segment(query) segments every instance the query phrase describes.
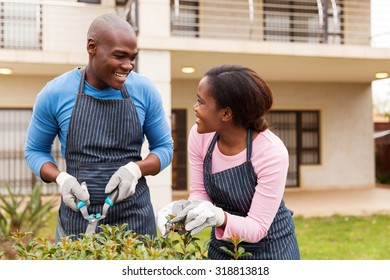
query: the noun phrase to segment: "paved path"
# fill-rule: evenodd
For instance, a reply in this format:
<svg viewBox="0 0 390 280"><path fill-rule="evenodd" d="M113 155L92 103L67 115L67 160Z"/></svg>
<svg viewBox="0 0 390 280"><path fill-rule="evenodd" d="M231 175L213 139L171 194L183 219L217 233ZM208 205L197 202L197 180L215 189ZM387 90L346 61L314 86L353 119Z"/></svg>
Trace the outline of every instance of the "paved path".
<svg viewBox="0 0 390 280"><path fill-rule="evenodd" d="M320 190L310 191L287 189L284 197L287 207L294 211L295 215L310 217L316 216L323 217L340 214L341 215L369 215L375 213L383 213L390 214L390 186L385 187L378 187L366 189L344 190Z"/></svg>

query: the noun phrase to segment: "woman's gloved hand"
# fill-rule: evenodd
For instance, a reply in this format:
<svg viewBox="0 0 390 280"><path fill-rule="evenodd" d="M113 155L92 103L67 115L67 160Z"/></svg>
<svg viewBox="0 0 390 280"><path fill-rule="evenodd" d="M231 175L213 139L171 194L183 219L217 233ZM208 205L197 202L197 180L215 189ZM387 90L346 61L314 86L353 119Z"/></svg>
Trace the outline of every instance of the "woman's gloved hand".
<svg viewBox="0 0 390 280"><path fill-rule="evenodd" d="M157 225L162 236L166 236L169 232L169 223L184 221L187 212L191 209L197 205L199 205L200 201L178 200L179 201L174 201L170 203L157 212ZM176 216L168 222L168 216Z"/></svg>
<svg viewBox="0 0 390 280"><path fill-rule="evenodd" d="M133 162L132 162L120 167L112 176L107 184L105 188L105 194L109 194L118 188L119 192L116 202L117 203L131 196L135 193L138 181L142 176L141 170L137 164Z"/></svg>
<svg viewBox="0 0 390 280"><path fill-rule="evenodd" d="M76 212L80 210L77 207L77 203L79 200L84 201L89 205L90 196L87 187L85 183L81 184L77 180L77 179L66 172L62 172L57 176L56 181L59 186L60 192L63 198L64 203L74 211Z"/></svg>
<svg viewBox="0 0 390 280"><path fill-rule="evenodd" d="M185 223L185 229L190 232L191 235L194 235L200 232L207 227L212 226L221 226L225 221L225 216L224 212L221 208L214 206L211 202L207 201L203 201L198 205L188 211L186 216Z"/></svg>

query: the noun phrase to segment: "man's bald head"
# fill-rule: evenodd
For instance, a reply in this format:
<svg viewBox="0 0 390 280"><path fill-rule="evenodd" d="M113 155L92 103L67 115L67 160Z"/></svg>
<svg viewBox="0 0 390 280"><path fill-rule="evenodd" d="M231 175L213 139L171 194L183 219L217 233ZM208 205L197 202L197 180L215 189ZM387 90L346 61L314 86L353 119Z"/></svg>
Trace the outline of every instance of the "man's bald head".
<svg viewBox="0 0 390 280"><path fill-rule="evenodd" d="M129 23L125 20L119 16L115 14L103 14L105 15L98 16L91 24L87 34L87 40L92 39L98 41L110 34L114 31L128 32L132 36L136 37L135 31Z"/></svg>

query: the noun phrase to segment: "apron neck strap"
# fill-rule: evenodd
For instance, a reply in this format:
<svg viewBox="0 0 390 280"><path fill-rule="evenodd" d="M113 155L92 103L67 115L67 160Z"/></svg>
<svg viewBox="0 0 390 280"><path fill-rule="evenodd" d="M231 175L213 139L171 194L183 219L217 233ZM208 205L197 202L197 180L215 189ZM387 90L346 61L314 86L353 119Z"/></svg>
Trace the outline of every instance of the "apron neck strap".
<svg viewBox="0 0 390 280"><path fill-rule="evenodd" d="M80 69L81 73L81 78L78 90L78 93L84 93L84 87L85 79L86 67L84 67ZM122 98L127 99L130 97L127 89L125 85L125 83L121 89Z"/></svg>
<svg viewBox="0 0 390 280"><path fill-rule="evenodd" d="M252 148L253 133L251 129L249 127L247 130L247 134L246 141L247 147L246 160L249 161L251 160ZM208 155L211 159L212 153L212 152L217 141L219 136L216 132L210 144L209 148L207 152L207 157Z"/></svg>

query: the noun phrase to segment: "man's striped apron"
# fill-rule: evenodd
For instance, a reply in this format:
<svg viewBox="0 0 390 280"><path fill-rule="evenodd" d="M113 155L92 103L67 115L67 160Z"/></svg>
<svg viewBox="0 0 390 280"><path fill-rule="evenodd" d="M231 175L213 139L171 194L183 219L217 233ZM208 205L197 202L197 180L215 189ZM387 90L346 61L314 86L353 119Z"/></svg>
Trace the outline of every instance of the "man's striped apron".
<svg viewBox="0 0 390 280"><path fill-rule="evenodd" d="M91 205L87 208L89 213L102 213L102 207L107 196L105 189L106 185L113 174L120 167L131 161L141 160L141 150L143 134L135 106L125 86L120 90L124 99L120 100L103 100L84 94L85 68L82 75L76 100L70 122L67 138L65 159L68 173L77 178L79 182L86 182L90 196ZM127 230L132 230L139 234L148 234L156 236L156 227L149 189L143 176L138 182L135 194L109 208L107 215L100 223L114 225L127 223ZM80 212L75 212L65 205L62 199L59 211L59 219L57 224L56 241L61 237L73 235L77 238L79 234L85 232L88 224Z"/></svg>

